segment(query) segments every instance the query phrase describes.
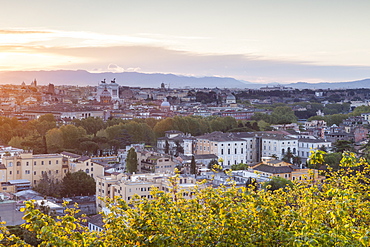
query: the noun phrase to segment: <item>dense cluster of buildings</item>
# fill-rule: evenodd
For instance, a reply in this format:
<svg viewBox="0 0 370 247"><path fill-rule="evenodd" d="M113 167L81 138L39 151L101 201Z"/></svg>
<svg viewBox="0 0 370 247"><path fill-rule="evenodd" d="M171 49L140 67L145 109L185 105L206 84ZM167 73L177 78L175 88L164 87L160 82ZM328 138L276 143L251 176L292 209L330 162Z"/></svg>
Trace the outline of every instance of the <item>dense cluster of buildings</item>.
<svg viewBox="0 0 370 247"><path fill-rule="evenodd" d="M92 157L66 152L55 154L36 154L20 149L4 146L0 148L0 192L16 192L32 188L46 175L56 181L61 181L68 172L83 171L96 180L96 198L113 198L117 196L128 202L135 198L143 198L152 199L152 189L170 192L176 167L181 172L178 183L184 197L190 197L197 185L196 180L207 179L209 186L217 186L232 181L239 186L245 186L252 178L259 182L266 181L272 176L282 177L294 181L310 179L321 179L317 171L308 170L305 165L312 151L320 149L330 151L334 142L338 140L349 140L359 143L367 138L368 130L363 126L369 124L370 113L365 113L360 116L345 119L340 126L327 126L326 121L318 120L304 123L301 129L295 124L272 126L274 131L238 132L225 133L221 132L206 133L200 136L195 136L175 130L166 131L164 137L158 138L156 148L148 150L143 144L131 145L114 156ZM228 89L212 89L217 100L207 104L196 101L196 90L184 89L169 89L162 86L158 89L119 86L114 79L108 82L104 79L97 87L81 87L66 86L56 87L51 84L47 86L37 86L36 79L29 87L23 83L20 87L5 85L0 92L0 110L3 116L16 117L20 120L28 121L51 112L57 120L64 124L74 119L81 119L90 117L131 119L136 118L153 118L160 119L175 115L222 116L230 116L240 120L249 120L258 110L238 103L234 92ZM135 149L137 156L137 174L125 174L127 153L131 148ZM243 163L248 165L248 170L236 171L231 174L216 173L210 169L216 162L226 169L230 169L234 165ZM265 93L276 90L289 91L293 89L282 87L265 87L260 90ZM106 204L100 199L96 199L96 207L98 211L105 210ZM198 89L206 95L211 89ZM195 161L196 170L195 174L190 174ZM260 99L249 101L261 103Z"/></svg>

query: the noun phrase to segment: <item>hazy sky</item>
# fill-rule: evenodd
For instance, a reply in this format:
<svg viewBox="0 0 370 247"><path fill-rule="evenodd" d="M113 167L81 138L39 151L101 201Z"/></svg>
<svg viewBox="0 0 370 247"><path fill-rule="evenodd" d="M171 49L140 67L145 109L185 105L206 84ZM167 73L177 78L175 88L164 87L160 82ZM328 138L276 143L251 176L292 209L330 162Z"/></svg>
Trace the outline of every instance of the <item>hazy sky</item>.
<svg viewBox="0 0 370 247"><path fill-rule="evenodd" d="M288 82L305 81L309 82L334 81L345 81L370 78L370 0L279 0L209 0L178 0L174 1L158 0L65 0L61 1L53 0L0 0L0 70L34 70L83 69L91 71L134 71L151 73L156 72L200 76L220 76L255 82Z"/></svg>

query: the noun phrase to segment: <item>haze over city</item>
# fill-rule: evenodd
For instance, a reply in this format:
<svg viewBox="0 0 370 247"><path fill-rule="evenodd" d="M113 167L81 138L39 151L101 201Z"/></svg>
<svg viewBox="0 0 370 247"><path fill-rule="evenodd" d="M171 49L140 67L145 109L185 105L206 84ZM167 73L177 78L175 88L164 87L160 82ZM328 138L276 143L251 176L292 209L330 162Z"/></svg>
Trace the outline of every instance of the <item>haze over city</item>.
<svg viewBox="0 0 370 247"><path fill-rule="evenodd" d="M309 82L332 82L358 80L370 77L370 34L368 30L370 2L363 0L353 1L274 1L270 0L256 1L141 1L84 1L55 1L38 0L34 1L3 1L0 11L0 71L79 69L95 72L113 72L134 71L146 73L171 73L190 76L212 76L229 77L256 83L278 82L283 83L302 81Z"/></svg>

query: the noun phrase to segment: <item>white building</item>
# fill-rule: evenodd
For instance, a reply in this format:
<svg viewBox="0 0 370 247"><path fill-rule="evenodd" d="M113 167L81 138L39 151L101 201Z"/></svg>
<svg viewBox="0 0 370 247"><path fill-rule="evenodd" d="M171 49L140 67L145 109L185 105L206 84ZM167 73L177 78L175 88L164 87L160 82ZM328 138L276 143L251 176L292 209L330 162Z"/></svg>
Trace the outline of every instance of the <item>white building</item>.
<svg viewBox="0 0 370 247"><path fill-rule="evenodd" d="M370 113L362 113L361 116L362 117L366 120L370 122Z"/></svg>
<svg viewBox="0 0 370 247"><path fill-rule="evenodd" d="M261 150L261 155L264 157L272 156L276 156L278 158L277 159L281 160L288 151L289 150L293 155L297 155L298 147L298 138L287 136L274 134L268 135L270 134L266 134L262 136L261 145L262 143Z"/></svg>
<svg viewBox="0 0 370 247"><path fill-rule="evenodd" d="M198 136L197 139L195 154L214 154L223 160L221 164L225 168L230 168L230 166L234 164L245 163L246 161L246 147L247 143L246 140L240 138L235 136L231 133L214 132L200 136Z"/></svg>
<svg viewBox="0 0 370 247"><path fill-rule="evenodd" d="M104 78L104 80L100 82L97 88L97 94L96 99L99 103L100 101L100 95L102 94L105 89L110 93L112 100L112 101L116 101L120 100L119 97L119 86L115 81L115 79L112 80L111 83L107 83Z"/></svg>
<svg viewBox="0 0 370 247"><path fill-rule="evenodd" d="M183 132L175 130L171 130L169 131L165 131L165 137L161 137L157 139L157 151L162 154L166 153L166 145L168 145L168 154L175 155L177 156L181 154L188 155L192 155L193 153L193 149L195 141L195 138L189 134L184 134ZM181 149L183 150L178 150ZM181 151L183 152L178 152Z"/></svg>
<svg viewBox="0 0 370 247"><path fill-rule="evenodd" d="M298 155L301 159L302 163L305 163L309 157L310 157L311 153L310 151L314 151L319 149L323 147L328 151L331 149L331 142L321 139L304 138L300 138L298 141Z"/></svg>

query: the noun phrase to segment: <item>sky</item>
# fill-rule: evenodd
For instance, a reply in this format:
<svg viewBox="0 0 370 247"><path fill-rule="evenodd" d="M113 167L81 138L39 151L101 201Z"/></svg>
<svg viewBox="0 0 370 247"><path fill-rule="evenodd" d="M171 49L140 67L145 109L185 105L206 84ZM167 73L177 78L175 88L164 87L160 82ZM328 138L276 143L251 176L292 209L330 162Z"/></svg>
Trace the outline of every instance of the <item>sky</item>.
<svg viewBox="0 0 370 247"><path fill-rule="evenodd" d="M277 82L281 83L300 82L340 82L370 78L370 1L366 0L279 0L178 0L174 1L160 0L62 0L0 0L0 71L78 69L94 72L115 72L134 71L146 73L171 73L181 75L202 77L207 76L232 77L236 79L257 83Z"/></svg>

